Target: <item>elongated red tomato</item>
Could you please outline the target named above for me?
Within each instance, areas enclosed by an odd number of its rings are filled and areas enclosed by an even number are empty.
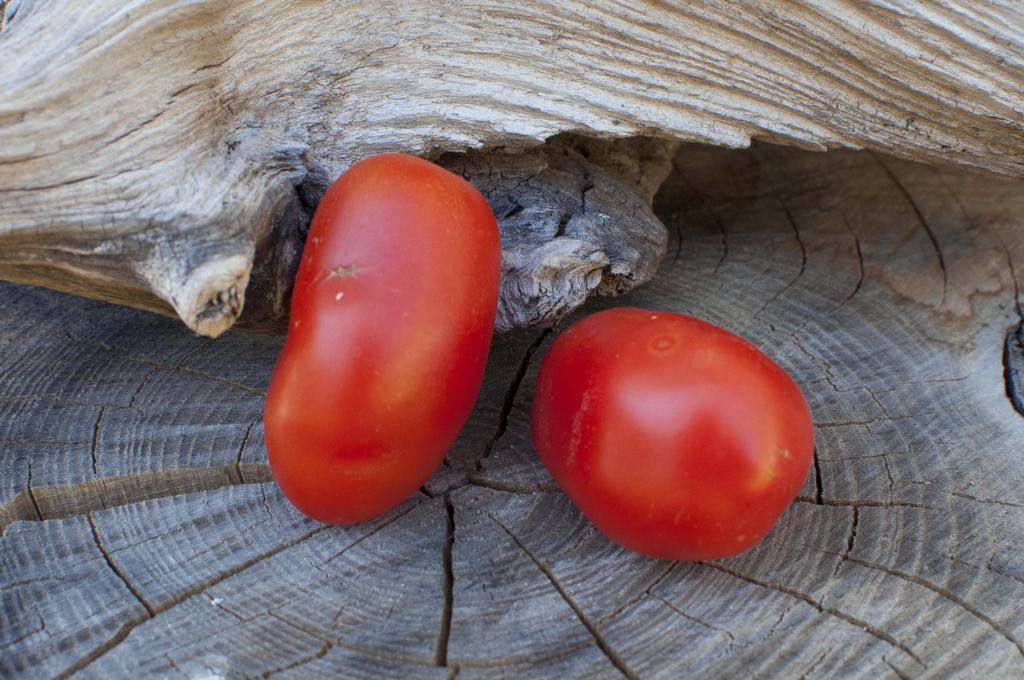
[[[685,560],[717,559],[744,551],[765,536],[797,494],[807,475],[813,456],[813,423],[802,392],[787,373],[751,344],[726,330],[685,315],[620,307],[589,316],[565,331],[547,351],[541,366],[533,405],[532,432],[535,445],[551,474],[598,529],[623,546],[656,557]]]
[[[305,514],[327,523],[352,523],[371,518],[393,507],[422,485],[444,456],[470,412],[481,384],[493,329],[500,272],[500,240],[496,221],[484,198],[465,180],[427,161],[400,154],[385,154],[356,163],[327,191],[312,221],[294,288],[288,337],[272,378],[265,409],[265,437],[273,475],[288,499]]]

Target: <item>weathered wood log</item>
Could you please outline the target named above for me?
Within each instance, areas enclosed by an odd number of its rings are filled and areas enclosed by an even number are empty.
[[[680,564],[648,560],[617,548],[591,529],[552,483],[528,441],[528,415],[536,366],[555,331],[522,329],[497,338],[480,403],[446,461],[418,496],[378,521],[344,529],[317,525],[292,510],[268,478],[259,411],[280,338],[229,333],[214,343],[195,337],[169,319],[6,283],[0,293],[0,676],[115,677],[130,675],[417,677],[680,677],[816,677],[1017,676],[1024,672],[1024,492],[1024,421],[1006,392],[1006,367],[1021,365],[1011,340],[1020,322],[1018,273],[1024,261],[1024,192],[1021,182],[914,164],[864,152],[812,153],[759,144],[743,152],[686,145],[654,205],[675,236],[668,258],[653,281],[620,302],[696,314],[757,342],[803,384],[815,415],[818,455],[803,492],[766,541],[748,554],[716,563]]]
[[[0,39],[0,276],[179,315],[194,331],[217,336],[246,308],[248,325],[261,328],[280,325],[306,220],[323,186],[356,159],[393,149],[431,155],[477,148],[523,151],[562,131],[597,137],[655,136],[735,147],[759,138],[808,148],[867,147],[910,158],[968,165],[1017,176],[1024,174],[1024,14],[1011,4],[989,0],[882,2],[787,3],[782,9],[759,3],[706,2],[632,3],[532,0],[509,9],[507,2],[385,3],[144,0],[97,0],[80,12],[52,0],[22,0]],[[607,291],[641,279],[653,269],[650,224],[638,243],[615,241],[645,220],[640,195],[573,224],[583,245],[535,238],[547,227],[553,205],[535,211],[531,237],[507,247],[506,271],[519,277],[504,287],[502,320],[509,325],[542,322],[574,307],[588,290]],[[522,168],[515,156],[490,156],[486,178]],[[572,187],[536,186],[535,206]],[[532,217],[525,212],[505,227],[519,230]]]

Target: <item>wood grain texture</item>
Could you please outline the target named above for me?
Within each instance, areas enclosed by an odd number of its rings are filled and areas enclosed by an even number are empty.
[[[247,308],[248,322],[259,327],[283,315],[304,225],[323,185],[356,160],[381,151],[401,150],[430,156],[470,149],[522,151],[562,132],[605,138],[643,135],[740,147],[756,138],[809,148],[870,148],[914,159],[966,165],[1016,176],[1024,175],[1024,12],[1014,3],[991,0],[828,2],[641,2],[534,0],[514,4],[492,1],[327,3],[292,0],[270,6],[260,1],[98,0],[81,13],[56,0],[20,0],[0,40],[0,276],[181,316],[188,326],[205,335],[219,335]],[[545,318],[542,303],[508,318]],[[533,250],[531,271],[544,272],[545,250]],[[549,283],[539,279],[522,288],[528,293]]]
[[[267,479],[259,410],[279,339],[230,333],[213,343],[193,336],[172,320],[7,283],[0,294],[0,506],[0,675],[7,677],[182,677],[311,676],[479,678],[757,676],[762,677],[1013,677],[1024,672],[1024,567],[1018,547],[1024,536],[1024,421],[1007,393],[1006,340],[1021,323],[1015,274],[1024,258],[1024,194],[1018,181],[925,166],[865,152],[814,153],[758,144],[743,152],[685,145],[654,206],[675,237],[654,281],[614,302],[692,313],[731,329],[759,344],[803,384],[816,416],[816,463],[799,498],[764,542],[746,555],[708,564],[653,561],[621,550],[592,529],[551,481],[528,441],[528,412],[538,361],[558,330],[517,330],[496,338],[480,402],[445,463],[415,498],[375,522],[348,528],[321,527],[296,513]],[[586,312],[614,304],[605,299],[587,304]]]

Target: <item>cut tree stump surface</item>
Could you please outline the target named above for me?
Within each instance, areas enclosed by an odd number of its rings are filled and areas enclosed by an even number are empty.
[[[215,342],[196,337],[171,319],[14,284],[0,285],[0,675],[7,677],[246,677],[618,677],[823,677],[1010,676],[1024,671],[1024,420],[1007,395],[1021,365],[1015,268],[1024,272],[1024,188],[1019,181],[928,167],[865,152],[816,153],[759,145],[743,152],[684,145],[655,205],[676,239],[654,282],[621,298],[589,304],[585,312],[622,303],[694,314],[748,337],[793,374],[807,393],[816,421],[817,455],[801,495],[764,542],[745,555],[713,563],[674,563],[647,559],[620,549],[594,531],[552,482],[529,443],[528,414],[537,364],[555,333],[526,329],[497,337],[479,404],[444,464],[418,495],[378,520],[347,528],[322,526],[293,511],[268,476],[260,410],[281,339],[229,333]]]

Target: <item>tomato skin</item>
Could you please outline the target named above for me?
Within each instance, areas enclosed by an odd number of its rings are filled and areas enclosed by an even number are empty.
[[[752,344],[725,330],[683,314],[619,307],[591,315],[566,330],[548,349],[540,367],[532,414],[532,438],[541,457],[554,478],[591,522],[608,537],[629,549],[655,557],[679,560],[712,560],[743,552],[764,537],[799,492],[813,460],[813,424],[807,401],[791,377]]]
[[[401,154],[384,154],[356,163],[328,189],[314,216],[295,282],[288,337],[272,377],[265,407],[265,436],[272,473],[285,495],[302,512],[322,522],[347,524],[373,518],[398,504],[422,485],[444,457],[469,414],[481,384],[494,325],[500,272],[500,236],[495,218],[483,196],[465,180],[425,160]]]

